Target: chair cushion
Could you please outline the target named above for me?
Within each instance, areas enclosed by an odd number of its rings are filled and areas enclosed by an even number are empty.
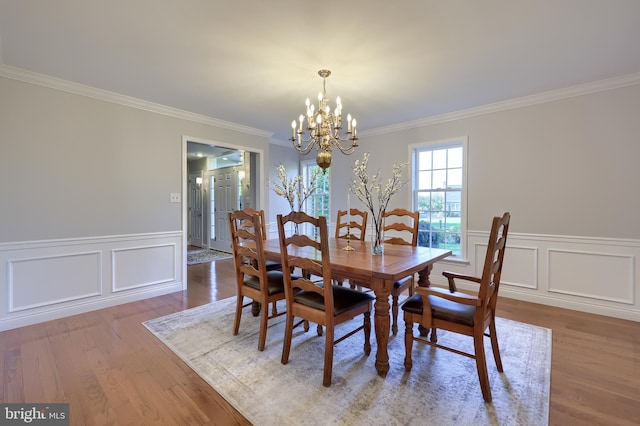
[[[267,271],[268,290],[268,294],[271,295],[284,292],[284,288],[283,275],[282,271]],[[260,290],[260,282],[258,276],[247,276],[244,281],[244,284],[248,286]],[[298,279],[299,277],[292,276],[292,279]]]
[[[333,285],[334,309],[334,315],[336,316],[352,308],[370,303],[375,298],[370,295],[359,291],[344,287]],[[295,301],[310,307],[324,311],[324,297],[318,293],[303,291],[301,291],[294,296]]]
[[[428,296],[431,305],[433,318],[465,325],[469,326],[473,326],[474,322],[475,307],[451,301],[440,297],[432,296]],[[406,300],[402,307],[403,310],[410,313],[422,315],[423,309],[423,304],[421,294],[415,294]]]
[[[397,289],[401,288],[406,285],[412,282],[412,280],[413,276],[408,276],[402,279],[401,279],[394,283],[394,288]]]
[[[282,269],[282,267],[281,263],[276,262],[272,261],[267,261],[266,260],[265,265],[267,271],[280,270]]]

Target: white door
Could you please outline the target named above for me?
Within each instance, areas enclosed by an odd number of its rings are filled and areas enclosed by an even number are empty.
[[[189,174],[188,202],[189,216],[189,243],[194,246],[203,247],[203,201],[202,178],[202,173],[198,172]]]
[[[215,211],[214,215],[215,219],[215,235],[211,235],[211,247],[222,251],[231,252],[231,247],[230,230],[228,220],[228,213],[238,209],[238,173],[234,167],[230,167],[215,170]]]

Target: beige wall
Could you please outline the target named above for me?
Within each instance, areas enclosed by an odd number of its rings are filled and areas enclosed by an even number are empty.
[[[640,239],[640,223],[637,219],[640,208],[640,193],[637,186],[640,181],[640,118],[640,84],[576,97],[389,133],[362,136],[358,153],[349,157],[337,155],[334,161],[332,187],[338,200],[346,199],[346,191],[338,188],[351,177],[344,174],[365,151],[371,152],[370,170],[380,169],[385,179],[389,177],[392,163],[409,161],[408,145],[468,135],[468,230],[487,230],[492,216],[507,210],[512,213],[512,232],[553,235]],[[393,200],[394,204],[409,206],[410,194],[406,191]]]
[[[287,147],[269,144],[265,138],[162,115],[0,77],[0,192],[2,196],[2,220],[0,224],[0,242],[8,242],[181,230],[181,205],[168,203],[169,192],[181,192],[182,135],[189,135],[224,143],[265,149],[266,176],[275,180],[275,167],[281,162],[292,172],[297,166],[298,155]],[[640,222],[636,220],[640,205],[635,186],[639,180],[640,136],[640,84],[581,96],[400,131],[363,136],[358,151],[349,157],[336,152],[332,169],[332,207],[344,209],[354,160],[371,151],[370,170],[380,169],[386,179],[391,163],[408,161],[408,145],[467,135],[469,139],[468,168],[469,230],[485,230],[490,216],[505,209],[513,212],[513,230],[524,233],[640,239]],[[287,206],[269,190],[265,205],[270,222]],[[409,191],[404,191],[391,202],[396,205],[410,205]],[[265,190],[269,182],[260,182]]]
[[[169,203],[169,193],[182,191],[182,136],[187,135],[227,144],[263,149],[268,162],[268,142],[267,138],[164,115],[6,78],[0,77],[0,193],[2,197],[2,219],[0,223],[0,242],[10,242],[175,231],[182,230],[181,203]]]
[[[300,173],[299,166],[300,158],[297,152],[291,147],[272,144],[270,147],[270,161],[265,163],[268,170],[267,176],[270,181],[280,183],[277,172],[277,167],[281,164],[284,166],[288,177],[292,177]],[[271,231],[277,232],[276,223],[277,214],[286,214],[290,212],[290,208],[288,202],[282,197],[275,194],[268,182],[264,182],[265,187],[269,195],[269,208],[267,211],[266,220],[272,224]]]

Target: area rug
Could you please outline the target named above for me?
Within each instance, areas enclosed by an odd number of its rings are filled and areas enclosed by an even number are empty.
[[[259,318],[251,316],[249,308],[244,309],[239,335],[232,336],[235,302],[234,297],[145,322],[145,326],[251,422],[255,425],[473,425],[548,425],[551,347],[551,330],[500,318],[496,319],[504,372],[497,372],[488,340],[486,345],[493,402],[487,405],[482,398],[474,360],[423,344],[414,343],[412,372],[406,373],[403,366],[404,352],[403,332],[391,338],[389,344],[390,370],[386,378],[378,377],[375,368],[375,336],[372,332],[373,349],[370,356],[364,356],[362,332],[351,337],[335,346],[332,386],[322,387],[323,369],[324,337],[318,337],[314,327],[305,333],[302,327],[295,329],[289,364],[280,364],[285,316],[270,320],[265,351],[257,351]],[[438,342],[452,344],[462,350],[472,350],[471,338],[440,330]]]
[[[187,253],[187,265],[203,263],[209,262],[213,261],[232,257],[232,254],[225,252],[212,249],[204,249],[198,250],[191,251]]]

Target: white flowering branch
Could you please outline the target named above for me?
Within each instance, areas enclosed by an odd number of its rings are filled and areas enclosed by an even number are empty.
[[[380,237],[382,216],[387,207],[392,196],[402,189],[409,181],[402,179],[402,169],[410,163],[396,164],[394,162],[392,176],[383,189],[380,181],[379,170],[369,179],[368,169],[369,154],[367,151],[361,161],[357,159],[354,163],[354,174],[356,178],[352,180],[350,190],[368,209],[372,213],[372,218],[375,228],[376,236]]]
[[[314,170],[311,175],[309,185],[305,187],[303,176],[299,175],[289,178],[287,178],[285,167],[282,164],[277,167],[279,183],[271,181],[270,182],[272,188],[276,194],[283,197],[288,201],[291,211],[295,211],[296,199],[297,197],[297,211],[301,210],[307,199],[314,193],[317,188],[317,178],[319,173],[318,170]]]

